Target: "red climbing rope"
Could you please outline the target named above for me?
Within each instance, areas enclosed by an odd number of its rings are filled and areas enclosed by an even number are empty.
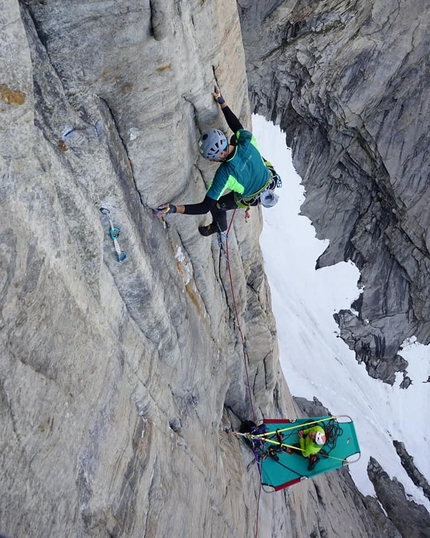
[[[248,366],[248,362],[249,358],[247,352],[246,341],[240,323],[234,289],[229,254],[229,245],[228,238],[236,212],[235,208],[229,226],[225,235],[226,253],[226,258],[233,304],[234,312],[238,329],[242,342],[245,369],[249,396],[254,422],[258,421],[257,419],[254,407],[252,394],[249,377]],[[259,526],[259,509],[261,490],[261,483],[258,493],[257,505],[256,528],[255,538],[258,538]]]
[[[228,238],[233,222],[236,212],[235,208],[230,223],[225,236],[226,252],[227,265],[229,276],[232,297],[234,312],[238,329],[241,339],[243,348],[244,362],[245,369],[250,402],[251,407],[254,420],[255,423],[257,419],[253,403],[252,393],[250,384],[248,368],[248,357],[246,343],[244,335],[240,323],[234,289],[231,268],[229,256],[229,245]]]

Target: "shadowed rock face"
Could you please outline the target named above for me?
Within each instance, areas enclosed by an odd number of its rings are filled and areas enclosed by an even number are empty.
[[[427,94],[430,48],[430,38],[427,30],[430,20],[430,5],[423,0],[414,3],[380,0],[365,3],[352,1],[330,2],[301,1],[297,2],[264,0],[257,3],[239,0],[247,62],[247,71],[253,108],[279,124],[286,133],[287,144],[292,148],[294,163],[306,189],[306,199],[301,211],[314,223],[318,238],[329,238],[330,245],[317,261],[317,268],[350,259],[360,268],[362,292],[358,316],[342,310],[337,317],[342,337],[356,353],[357,360],[365,362],[369,374],[392,384],[395,371],[403,371],[406,363],[397,356],[401,342],[415,333],[421,343],[430,342],[429,251],[429,152],[429,102]]]
[[[406,448],[404,443],[393,440],[393,444],[398,455],[399,455],[402,465],[413,482],[417,487],[422,488],[423,493],[430,501],[430,485],[423,474],[419,470],[416,466],[414,462],[414,458],[409,454]]]
[[[233,109],[249,124],[244,56],[238,16],[230,1],[192,0],[172,3],[152,1],[0,0],[0,175],[0,432],[0,532],[10,537],[181,537],[185,538],[255,536],[260,479],[250,451],[224,429],[239,426],[240,419],[275,415],[295,416],[297,412],[280,372],[270,297],[258,241],[262,218],[255,208],[247,225],[238,213],[229,237],[229,257],[238,312],[234,312],[226,259],[215,238],[201,238],[196,228],[206,217],[172,216],[165,225],[152,217],[151,208],[163,202],[200,202],[215,168],[197,158],[196,141],[202,129],[212,126],[226,127],[210,94],[215,76]],[[263,498],[259,526],[269,536],[385,536],[348,477],[335,473],[276,496]],[[121,229],[118,242],[128,259],[119,265],[109,232],[110,222],[99,207],[109,208],[113,225]],[[251,407],[237,320],[246,336],[248,369],[253,406]]]
[[[403,485],[395,479],[391,480],[387,474],[374,458],[370,458],[368,466],[368,474],[374,486],[379,500],[389,517],[400,532],[402,536],[410,538],[424,538],[430,535],[430,515],[425,508],[412,501],[407,499]]]

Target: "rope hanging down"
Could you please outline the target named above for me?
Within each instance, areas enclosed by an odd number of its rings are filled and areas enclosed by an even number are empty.
[[[254,420],[255,422],[257,419],[254,407],[252,393],[250,383],[248,368],[248,363],[249,359],[247,349],[245,337],[242,330],[239,317],[238,312],[234,289],[229,254],[229,243],[228,239],[235,215],[236,215],[236,210],[235,208],[230,223],[226,232],[221,234],[220,233],[218,238],[221,250],[224,250],[220,236],[224,234],[225,240],[225,252],[231,290],[234,313],[236,322],[242,343],[246,377],[251,409]]]
[[[239,333],[241,338],[243,350],[244,364],[246,375],[246,380],[249,396],[250,404],[254,421],[255,423],[257,420],[256,413],[254,408],[252,392],[250,384],[248,368],[248,363],[249,359],[247,351],[246,341],[241,326],[237,306],[234,289],[229,254],[229,244],[228,239],[235,215],[236,215],[236,210],[235,208],[230,223],[226,232],[218,234],[218,240],[221,250],[224,250],[222,243],[221,236],[224,235],[226,248],[225,249],[226,260],[230,283],[234,313]],[[255,537],[258,538],[259,530],[259,509],[261,490],[261,484],[258,493],[256,523],[256,530]],[[255,453],[254,454],[260,476],[261,478],[261,471],[258,459]],[[247,211],[245,215],[245,221],[250,217]]]

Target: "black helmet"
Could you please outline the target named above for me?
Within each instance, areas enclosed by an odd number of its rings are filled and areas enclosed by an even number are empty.
[[[223,132],[217,129],[213,129],[206,132],[200,137],[198,144],[198,148],[203,157],[209,159],[215,159],[219,157],[219,154],[227,148],[228,144],[227,138]]]

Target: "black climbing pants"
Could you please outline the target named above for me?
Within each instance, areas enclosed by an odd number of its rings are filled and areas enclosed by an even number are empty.
[[[227,228],[227,215],[225,211],[238,208],[235,198],[235,192],[231,192],[221,197],[216,203],[214,209],[211,209],[211,213],[213,218],[213,222],[217,224],[223,233]],[[259,204],[259,198],[258,195],[253,202],[248,205],[255,206]]]

